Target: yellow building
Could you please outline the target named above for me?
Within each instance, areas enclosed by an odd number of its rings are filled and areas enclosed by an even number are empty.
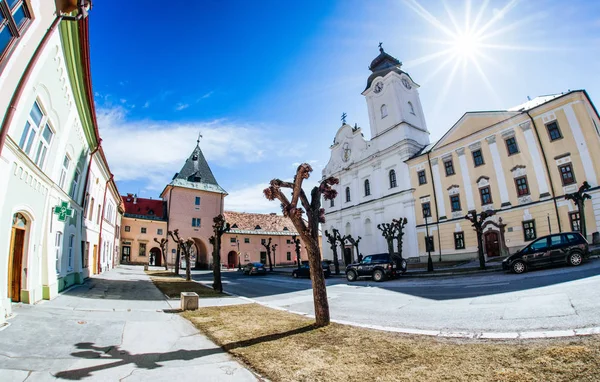
[[[465,216],[469,211],[496,210],[496,215],[488,219],[484,232],[484,251],[487,258],[514,252],[536,238],[551,233],[580,230],[580,216],[576,206],[565,198],[565,194],[575,192],[585,180],[592,186],[588,193],[593,197],[584,205],[588,238],[591,242],[600,225],[600,188],[598,182],[600,171],[600,122],[597,111],[585,91],[579,90],[566,93],[535,98],[515,108],[503,111],[468,112],[437,142],[428,146],[406,161],[414,194],[419,259],[425,262],[427,258],[426,239],[430,243],[432,255],[447,260],[457,260],[476,257],[477,247],[476,234]]]

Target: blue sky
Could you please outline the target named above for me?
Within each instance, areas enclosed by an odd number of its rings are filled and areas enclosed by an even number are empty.
[[[261,191],[273,177],[290,178],[299,162],[311,162],[316,180],[329,158],[329,148],[344,111],[350,124],[358,123],[369,138],[369,127],[365,100],[361,94],[369,74],[368,65],[378,53],[377,44],[382,40],[386,51],[403,62],[403,67],[420,86],[420,95],[432,141],[438,139],[465,111],[505,109],[527,101],[527,97],[584,88],[600,107],[600,3],[582,0],[568,2],[544,0],[436,1],[394,0],[365,1],[353,0],[288,2],[278,1],[197,1],[145,2],[145,8],[135,2],[107,1],[95,3],[90,15],[92,70],[100,129],[110,165],[122,194],[133,192],[143,197],[156,197],[193,150],[198,133],[202,132],[201,146],[220,185],[231,194],[226,198],[226,209],[261,212],[280,210],[276,203],[264,200]]]

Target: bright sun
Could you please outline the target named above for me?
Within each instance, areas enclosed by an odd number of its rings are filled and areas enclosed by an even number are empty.
[[[479,44],[480,42],[476,36],[472,33],[458,33],[453,42],[453,49],[455,54],[460,57],[464,59],[470,59],[475,58],[478,52]]]

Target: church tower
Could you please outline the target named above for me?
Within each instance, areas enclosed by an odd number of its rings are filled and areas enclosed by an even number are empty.
[[[379,148],[382,149],[395,143],[406,140],[419,147],[429,144],[429,136],[418,92],[419,85],[405,72],[401,70],[402,63],[394,57],[386,53],[380,43],[379,47],[380,53],[371,63],[369,68],[372,73],[368,78],[366,88],[362,93],[365,97],[367,102],[371,132],[371,140],[378,143]]]

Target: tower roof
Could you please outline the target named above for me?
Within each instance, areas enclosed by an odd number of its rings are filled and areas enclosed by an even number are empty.
[[[379,49],[380,53],[370,64],[369,69],[372,73],[369,77],[367,81],[367,85],[365,90],[370,88],[373,80],[378,77],[383,77],[389,73],[389,72],[393,71],[399,74],[406,73],[400,69],[402,64],[398,59],[386,53],[380,43]]]
[[[175,174],[169,185],[206,191],[227,194],[225,190],[219,186],[201,150],[198,142],[196,146],[179,172]]]

